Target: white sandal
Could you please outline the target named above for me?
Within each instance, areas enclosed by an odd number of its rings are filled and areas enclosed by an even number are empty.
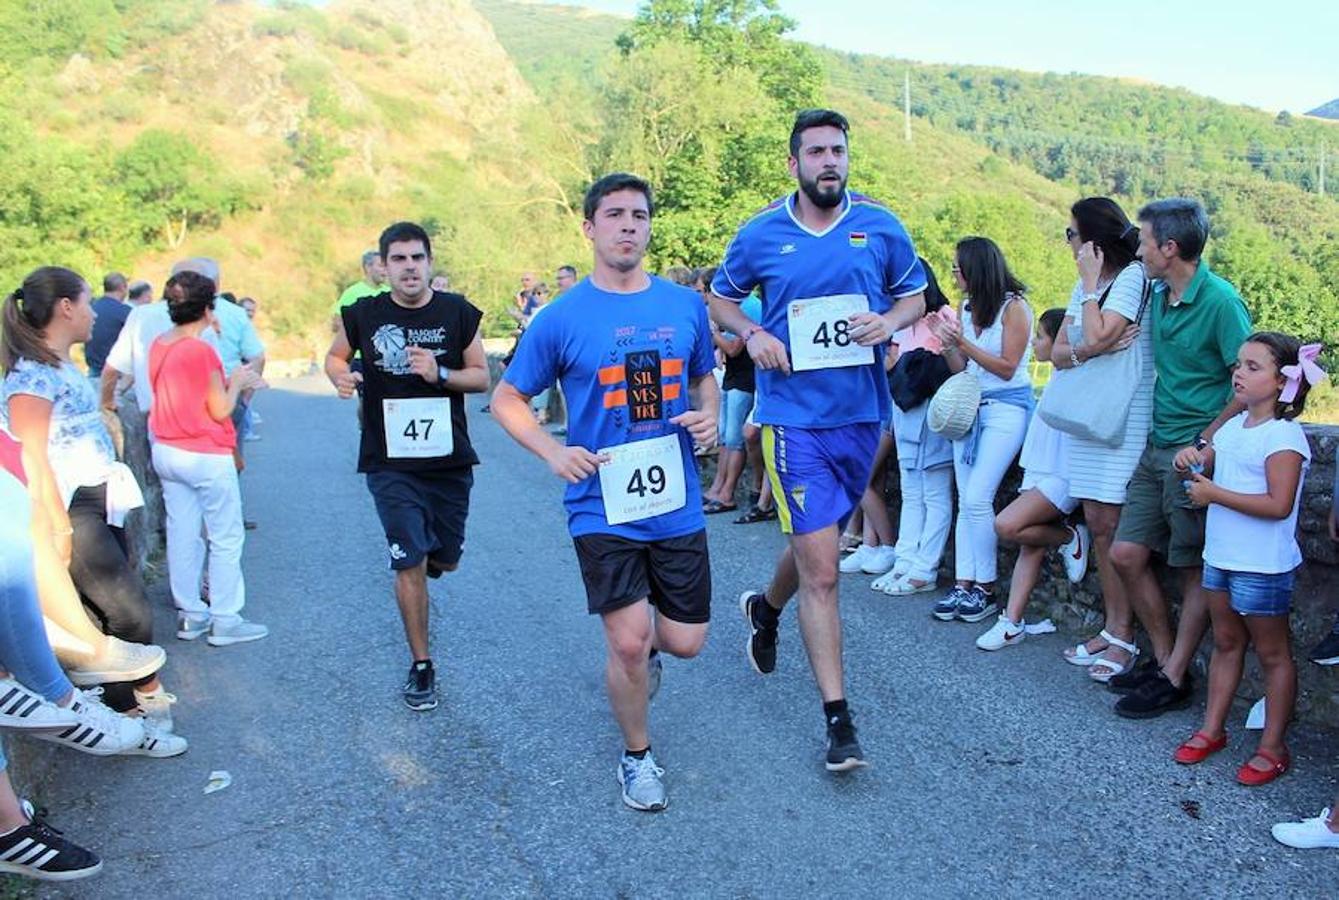
[[[1102,658],[1102,654],[1117,640],[1106,630],[1102,629],[1097,637],[1107,641],[1108,647],[1096,652],[1089,651],[1086,644],[1094,638],[1083,641],[1075,646],[1073,655],[1064,654],[1064,659],[1074,665],[1087,667],[1092,665]]]
[[[1107,635],[1110,646],[1108,649],[1115,648],[1126,651],[1129,655],[1128,661],[1123,664],[1104,658],[1097,659],[1091,665],[1088,672],[1090,679],[1105,684],[1112,678],[1130,671],[1135,667],[1140,651],[1135,644]]]

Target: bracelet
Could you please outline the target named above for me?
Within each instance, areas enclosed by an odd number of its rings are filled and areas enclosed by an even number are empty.
[[[1072,367],[1076,368],[1081,366],[1084,363],[1078,359],[1076,353],[1076,348],[1071,347],[1069,355]]]
[[[1085,294],[1082,298],[1081,303],[1085,304],[1091,302],[1095,302],[1100,301],[1101,295],[1095,292]]]
[[[743,337],[744,344],[747,344],[751,337],[760,332],[765,330],[759,325],[755,325],[750,327]]]

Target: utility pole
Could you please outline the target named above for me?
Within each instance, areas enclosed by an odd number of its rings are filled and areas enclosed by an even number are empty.
[[[907,121],[907,143],[912,143],[912,70],[908,69],[902,77],[902,113]],[[1327,183],[1323,173],[1320,177],[1320,183]],[[1323,162],[1319,164],[1324,166]]]

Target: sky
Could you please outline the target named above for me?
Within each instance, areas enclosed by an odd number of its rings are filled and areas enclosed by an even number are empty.
[[[1221,100],[1277,111],[1305,112],[1339,97],[1339,0],[1216,0],[1128,0],[1103,4],[1023,0],[779,0],[783,12],[798,22],[795,38],[846,51],[881,54],[928,62],[991,65],[1035,71],[1075,72],[1136,78],[1185,88]],[[635,14],[639,0],[540,0],[628,15]]]

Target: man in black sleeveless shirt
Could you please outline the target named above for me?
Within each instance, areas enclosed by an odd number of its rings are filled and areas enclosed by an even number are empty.
[[[364,409],[358,469],[365,474],[386,538],[391,569],[396,572],[395,591],[413,661],[404,689],[404,702],[413,710],[428,710],[437,707],[435,675],[429,649],[427,578],[456,569],[462,553],[473,466],[479,462],[469,440],[463,394],[486,392],[490,378],[479,329],[482,313],[461,295],[431,290],[432,257],[429,235],[417,224],[400,222],[384,230],[378,247],[387,271],[390,293],[364,298],[341,309],[339,328],[325,360],[325,371],[342,398],[349,399],[362,384]],[[364,360],[362,373],[349,369],[355,351]]]

